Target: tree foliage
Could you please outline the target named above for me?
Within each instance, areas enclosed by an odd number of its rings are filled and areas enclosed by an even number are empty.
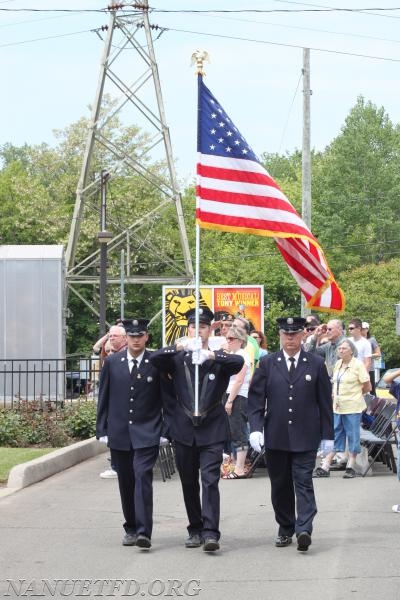
[[[312,231],[321,243],[331,268],[345,293],[347,301],[345,319],[357,316],[369,322],[386,354],[387,364],[400,364],[400,348],[394,325],[394,305],[399,299],[397,246],[400,205],[400,127],[392,123],[384,110],[359,97],[346,119],[340,133],[324,151],[312,154]],[[68,237],[87,132],[87,119],[81,119],[64,130],[56,132],[57,144],[53,149],[46,144],[17,147],[7,144],[0,148],[0,203],[0,244],[66,244]],[[277,346],[275,318],[283,314],[300,313],[299,290],[272,239],[249,235],[241,235],[201,230],[200,280],[202,284],[261,284],[265,286],[265,325],[271,349]],[[143,216],[165,200],[164,192],[122,164],[108,185],[108,229],[116,236],[130,224],[140,220],[140,234],[130,233],[130,275],[156,273],[166,277],[185,273],[173,200],[166,202],[162,209],[143,222]],[[301,212],[302,151],[284,154],[264,154],[261,160],[297,210]],[[145,157],[150,143],[148,136],[134,125],[124,127],[115,116],[107,121],[105,134],[129,156],[138,159],[158,178],[163,179],[165,164],[150,163]],[[88,352],[98,334],[97,317],[73,293],[69,294],[69,306],[72,316],[69,320],[68,352]],[[161,285],[126,285],[125,314],[152,316],[161,310]],[[94,197],[86,203],[77,255],[78,262],[98,250],[99,198]],[[193,258],[195,253],[195,190],[191,185],[184,190],[182,201],[189,243]],[[106,166],[117,166],[115,156],[105,147],[96,150],[90,175],[92,179]],[[120,291],[118,286],[108,286],[107,318],[111,323],[120,313]],[[88,305],[98,306],[99,287],[95,284],[78,288]],[[109,273],[116,278],[120,272],[120,248],[109,253]],[[154,324],[154,345],[161,343],[161,317]],[[88,273],[98,278],[100,265],[95,259]]]

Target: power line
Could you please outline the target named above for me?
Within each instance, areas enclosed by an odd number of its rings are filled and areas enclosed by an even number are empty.
[[[278,155],[281,151],[281,147],[283,143],[284,137],[285,136],[290,117],[293,107],[295,99],[296,98],[301,79],[302,79],[302,73],[300,73],[300,74],[297,84],[288,113],[286,121],[283,130],[281,138],[278,149]]]
[[[382,13],[374,13],[369,11],[373,10],[377,10],[372,8],[368,8],[366,9],[358,9],[362,11],[362,14],[375,16],[389,18],[393,18],[398,19],[399,17],[398,16],[388,15]],[[274,0],[277,2],[287,4],[300,4],[304,6],[309,6],[321,8],[326,8],[321,5],[302,2],[298,2],[287,0]],[[393,8],[389,10],[398,10]],[[335,7],[328,7],[333,9]]]
[[[287,14],[308,13],[329,13],[342,12],[359,14],[368,11],[390,12],[400,10],[400,7],[371,7],[359,8],[337,7],[323,7],[321,8],[291,9],[173,9],[162,9],[152,8],[151,10],[155,13],[180,14],[247,14],[251,13],[258,14],[268,14],[283,13]],[[128,5],[123,5],[127,7]]]
[[[298,49],[303,49],[305,45],[293,44],[287,44],[280,42],[274,42],[252,38],[247,38],[220,34],[208,33],[197,31],[175,28],[165,28],[166,31],[172,31],[209,37],[214,37],[224,39],[230,39],[238,41],[244,41],[254,43]],[[363,58],[382,61],[395,62],[400,62],[400,58],[384,57],[373,55],[369,55],[350,52],[313,47],[307,44],[307,47],[314,52],[318,52]]]
[[[274,27],[278,27],[303,31],[309,31],[319,33],[326,33],[332,35],[371,40],[399,44],[400,40],[397,39],[385,38],[374,36],[330,30],[317,28],[305,27],[280,23],[248,19],[241,19],[225,17],[220,17],[221,19],[243,23],[252,23],[260,25],[271,25]]]
[[[95,31],[96,30],[84,30],[80,31],[63,34],[60,34],[52,36],[49,36],[41,38],[37,38],[16,42],[12,42],[4,44],[0,44],[0,48],[22,45],[29,43],[31,43],[53,39],[61,38],[66,37],[78,35]]]

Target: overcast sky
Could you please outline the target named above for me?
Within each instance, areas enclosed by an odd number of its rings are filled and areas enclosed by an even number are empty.
[[[292,151],[302,143],[302,47],[311,47],[311,146],[321,151],[338,135],[348,113],[360,94],[385,109],[396,124],[400,119],[399,83],[400,63],[400,10],[376,10],[400,6],[400,0],[317,1],[310,3],[270,0],[220,0],[195,2],[191,0],[153,0],[149,5],[155,9],[178,11],[200,10],[200,13],[152,11],[150,22],[167,29],[154,44],[167,116],[179,177],[192,179],[195,175],[197,90],[194,67],[189,65],[191,54],[198,48],[207,50],[212,62],[206,65],[206,83],[256,153]],[[109,23],[108,15],[96,12],[75,12],[71,9],[102,9],[108,4],[98,0],[0,0],[0,62],[3,68],[2,92],[0,96],[0,145],[9,142],[15,145],[46,143],[55,144],[53,129],[62,129],[83,116],[89,116],[88,106],[94,99],[104,43],[93,30]],[[366,11],[320,11],[326,7],[361,8]],[[44,9],[67,9],[72,12],[44,12]],[[232,11],[223,13],[202,11],[218,9]],[[125,76],[129,84],[130,72],[126,65]],[[38,12],[18,11],[31,8],[42,10]],[[137,56],[130,51],[133,60],[138,62]],[[249,10],[264,12],[232,12]]]

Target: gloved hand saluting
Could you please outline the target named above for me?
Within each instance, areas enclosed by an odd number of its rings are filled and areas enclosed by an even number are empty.
[[[205,361],[209,359],[209,350],[200,349],[192,352],[192,363],[195,364],[200,365],[204,363]]]
[[[264,437],[262,432],[256,431],[251,433],[250,432],[249,440],[250,444],[254,451],[258,452],[259,454],[262,450],[263,445],[264,447]]]

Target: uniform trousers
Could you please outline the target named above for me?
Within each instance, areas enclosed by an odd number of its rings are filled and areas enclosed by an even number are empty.
[[[306,531],[312,533],[313,519],[317,512],[312,475],[316,459],[316,451],[294,452],[267,449],[266,456],[266,462],[271,484],[271,498],[276,520],[279,525],[278,535],[291,536]],[[297,518],[296,515],[296,505],[297,507]]]
[[[204,538],[211,538],[219,540],[220,536],[219,526],[220,510],[220,496],[219,491],[220,471],[224,442],[202,446],[186,446],[175,441],[175,455],[177,468],[181,482],[185,506],[189,522],[188,529],[189,534],[197,533]],[[200,493],[199,470],[201,478],[201,501]]]
[[[151,539],[153,523],[153,469],[157,459],[159,451],[159,445],[149,447],[136,449],[130,449],[129,451],[113,450],[112,454],[115,464],[118,477],[118,481],[123,514],[125,519],[124,528],[127,533],[131,533],[142,534]]]

